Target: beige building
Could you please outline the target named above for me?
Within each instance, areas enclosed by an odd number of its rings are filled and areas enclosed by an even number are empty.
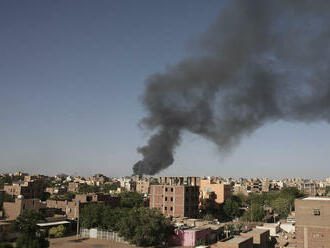
[[[330,198],[312,197],[308,197],[303,199],[298,199],[295,201],[296,217],[296,229],[297,247],[302,248],[330,248]]]
[[[148,179],[139,179],[136,183],[136,192],[138,192],[138,193],[146,195],[149,194],[149,184],[150,184]]]
[[[226,200],[230,199],[231,191],[231,187],[229,184],[225,184],[218,181],[214,181],[210,179],[201,179],[200,182],[200,198],[203,199],[207,199],[213,194],[215,198],[215,202],[219,204],[223,204]]]

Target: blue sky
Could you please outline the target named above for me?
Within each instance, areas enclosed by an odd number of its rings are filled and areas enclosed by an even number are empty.
[[[163,71],[169,65],[174,64],[192,52],[192,41],[214,21],[224,2],[215,0],[205,1],[100,1],[67,0],[49,1],[24,1],[6,0],[0,3],[0,171],[22,170],[27,172],[56,174],[62,172],[76,175],[80,174],[87,175],[100,172],[109,176],[130,175],[132,165],[141,158],[135,148],[146,144],[149,134],[138,127],[139,120],[145,115],[140,99],[144,89],[144,81],[150,74]],[[186,133],[181,145],[175,154],[176,163],[159,175],[201,175],[286,177],[284,176],[322,177],[329,175],[330,127],[325,123],[304,124],[277,122],[260,129],[242,142],[232,153],[225,156],[218,153],[214,145],[197,136]]]

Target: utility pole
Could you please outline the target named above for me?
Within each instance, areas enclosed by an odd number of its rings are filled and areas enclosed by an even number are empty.
[[[78,200],[77,203],[77,207],[76,206],[75,210],[77,217],[77,235],[76,236],[78,240],[79,237],[79,217],[80,213],[79,212],[80,204],[80,200]],[[77,213],[77,209],[78,207],[78,216]]]

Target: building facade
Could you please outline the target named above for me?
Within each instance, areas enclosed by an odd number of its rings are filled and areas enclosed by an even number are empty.
[[[298,199],[295,201],[296,217],[296,229],[297,247],[302,248],[330,248],[330,198],[312,197],[308,197],[303,199]]]
[[[150,208],[159,209],[165,216],[180,217],[195,217],[198,215],[199,193],[199,187],[194,186],[172,185],[150,185]]]

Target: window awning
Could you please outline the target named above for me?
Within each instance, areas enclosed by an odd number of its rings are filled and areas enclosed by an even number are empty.
[[[38,223],[37,226],[42,227],[54,226],[57,225],[68,224],[71,222],[65,221],[60,221],[56,222],[42,223]]]

